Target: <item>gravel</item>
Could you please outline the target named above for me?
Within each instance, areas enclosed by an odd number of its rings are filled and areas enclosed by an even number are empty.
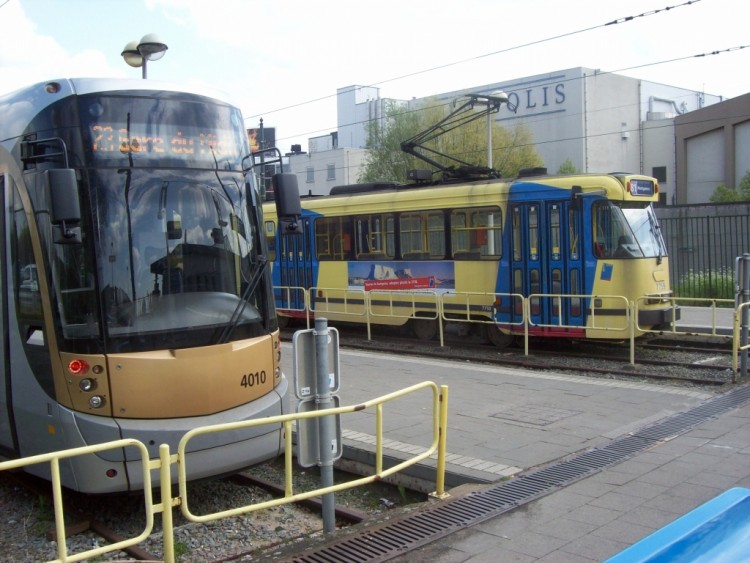
[[[292,504],[288,504],[204,524],[185,521],[178,507],[173,510],[175,531],[174,536],[176,561],[184,562],[255,561],[272,556],[275,549],[289,551],[290,545],[324,538],[323,523],[320,512]],[[54,515],[51,503],[44,495],[31,492],[8,473],[0,471],[0,552],[5,563],[25,563],[58,559],[57,541],[47,539],[47,532],[54,529]],[[143,533],[146,521],[142,495],[118,496],[88,496],[69,492],[64,493],[66,505],[82,514],[86,514],[127,539]],[[190,484],[188,488],[189,507],[192,513],[201,515],[269,500],[273,496],[261,488],[237,484],[229,480],[215,480]],[[383,482],[335,493],[336,504],[361,512],[369,519],[399,510],[403,504],[423,501],[425,496],[414,493],[407,494]],[[89,529],[66,539],[68,555],[105,545],[107,541]],[[283,484],[283,464],[278,461],[253,468],[245,473],[274,483]],[[317,468],[305,470],[295,468],[294,493],[319,488],[319,474]],[[153,530],[147,541],[137,546],[162,560],[163,556],[161,515],[156,515]],[[91,561],[135,561],[134,557],[124,552],[113,551]],[[336,483],[352,477],[336,471]],[[349,524],[338,520],[337,531]]]

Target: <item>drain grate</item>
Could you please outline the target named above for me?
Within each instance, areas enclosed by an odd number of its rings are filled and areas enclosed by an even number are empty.
[[[308,550],[289,560],[297,563],[340,563],[386,561],[464,528],[475,525],[551,493],[560,488],[598,472],[611,465],[622,461],[662,440],[676,436],[713,417],[750,400],[750,386],[746,386],[704,403],[693,409],[613,441],[602,447],[584,452],[569,459],[469,494],[434,505],[412,515],[365,529],[359,533],[325,545]]]

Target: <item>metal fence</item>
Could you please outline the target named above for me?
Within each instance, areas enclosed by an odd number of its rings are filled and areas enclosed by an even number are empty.
[[[735,203],[737,204],[695,205],[658,207],[656,211],[669,254],[671,283],[677,297],[733,298],[735,286],[734,271],[736,258],[750,251],[750,203]]]
[[[377,482],[437,454],[436,459],[436,491],[429,496],[440,499],[448,498],[445,488],[446,447],[448,423],[448,386],[425,381],[359,404],[315,411],[293,413],[264,418],[194,428],[181,437],[176,454],[171,452],[168,444],[159,445],[159,459],[149,459],[149,451],[143,443],[135,439],[126,439],[0,462],[0,471],[17,469],[40,463],[49,464],[52,485],[58,558],[49,563],[70,563],[87,560],[100,561],[103,555],[131,547],[149,538],[154,529],[156,514],[161,514],[164,563],[173,563],[177,561],[174,538],[173,513],[178,507],[183,517],[192,523],[204,523],[219,519],[239,516],[263,509],[322,496],[359,486]],[[283,424],[285,437],[285,492],[283,497],[202,515],[192,513],[189,509],[186,462],[189,441],[210,433],[234,432],[240,429],[272,425]],[[140,460],[144,488],[145,528],[138,536],[119,539],[113,543],[74,553],[68,552],[62,484],[60,477],[60,461],[77,456],[89,455],[108,450],[127,448],[139,450],[133,459]],[[334,485],[295,493],[292,477],[292,426],[295,421],[317,419],[322,417],[360,413],[369,409],[375,410],[375,465],[373,474]],[[419,392],[431,395],[431,444],[416,447],[407,458],[385,469],[384,463],[384,450],[387,446],[383,421],[385,404]],[[179,496],[172,498],[171,467],[177,464]],[[158,471],[160,476],[158,490],[161,502],[154,502],[151,471]],[[417,420],[423,429],[427,420]]]

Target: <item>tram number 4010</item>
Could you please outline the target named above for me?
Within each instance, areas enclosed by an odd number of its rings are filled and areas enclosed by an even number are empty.
[[[243,387],[253,387],[258,385],[262,385],[266,383],[267,376],[265,370],[253,373],[243,374],[240,385]]]

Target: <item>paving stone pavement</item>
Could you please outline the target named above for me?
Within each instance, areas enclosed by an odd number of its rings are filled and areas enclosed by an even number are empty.
[[[603,561],[716,496],[733,487],[750,487],[750,402],[728,411],[668,441],[661,442],[629,459],[553,493],[495,518],[455,533],[393,560],[406,562],[427,561],[438,563],[531,562],[569,563]]]

